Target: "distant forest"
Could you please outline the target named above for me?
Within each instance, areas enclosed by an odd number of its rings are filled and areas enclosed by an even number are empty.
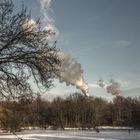
[[[135,98],[127,97],[127,98],[119,96],[114,98],[113,101],[109,102],[103,98],[93,97],[85,97],[78,93],[76,93],[71,95],[65,99],[58,97],[51,102],[44,99],[39,95],[33,100],[27,100],[23,98],[18,101],[0,101],[0,123],[1,129],[13,131],[19,131],[23,127],[31,126],[35,127],[37,126],[42,128],[46,128],[51,125],[54,129],[60,128],[64,129],[65,127],[86,129],[84,128],[94,128],[98,126],[131,126],[136,129],[140,129],[140,98]]]

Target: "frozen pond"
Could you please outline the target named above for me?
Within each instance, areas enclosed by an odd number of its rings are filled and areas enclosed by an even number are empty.
[[[49,131],[51,130],[47,131],[47,130],[45,131],[36,131],[26,132],[23,134],[18,134],[18,137],[22,138],[24,140],[140,140],[140,132],[138,131],[131,131],[130,135],[127,130],[113,130],[109,131],[105,130],[102,130],[98,133],[94,131]],[[10,135],[4,135],[0,134],[0,140],[17,140],[16,136]]]

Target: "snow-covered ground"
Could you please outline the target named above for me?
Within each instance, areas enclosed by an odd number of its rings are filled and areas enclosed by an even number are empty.
[[[127,130],[112,130],[110,131],[106,130],[102,130],[98,133],[94,131],[56,131],[48,130],[46,131],[34,131],[26,132],[23,134],[18,134],[18,137],[22,138],[24,140],[140,140],[140,132],[138,131],[132,131],[129,134]],[[4,135],[0,134],[0,140],[17,140],[17,137],[13,135]]]

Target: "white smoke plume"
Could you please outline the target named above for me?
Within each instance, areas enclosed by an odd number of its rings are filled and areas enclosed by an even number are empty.
[[[37,29],[37,25],[35,21],[32,19],[30,20],[26,20],[22,25],[23,30],[27,30],[31,32],[31,30],[34,34],[35,33]]]
[[[106,85],[103,79],[99,79],[98,82],[97,82],[100,87],[105,88],[105,89],[107,93],[111,93],[111,94],[116,96],[120,96],[121,91],[120,88],[120,83],[116,81],[113,79],[110,80],[110,84],[107,85],[107,83]]]
[[[70,55],[65,54],[62,52],[58,52],[58,55],[62,61],[61,67],[60,68],[60,72],[58,73],[57,74],[58,77],[60,82],[66,82],[66,85],[72,85],[77,86],[75,87],[79,89],[85,94],[83,95],[89,96],[88,91],[88,86],[86,82],[85,82],[82,73],[83,75],[83,71],[81,67],[81,64],[77,63],[74,59],[70,57]],[[52,34],[48,39],[53,41],[55,39],[59,36],[59,30],[53,25],[54,21],[52,17],[51,19],[50,13],[51,14],[53,10],[51,8],[51,1],[53,0],[37,0],[40,2],[41,8],[41,14],[42,12],[44,19],[44,23],[45,21],[46,25],[43,30],[45,32],[51,30]]]
[[[53,11],[51,7],[51,1],[53,0],[38,0],[40,4],[41,8],[41,12],[43,16],[43,20],[46,25],[45,26],[43,30],[44,32],[51,31],[51,33],[49,37],[47,37],[47,38],[50,44],[51,43],[53,43],[56,39],[57,41],[57,39],[59,35],[59,30],[53,25],[54,21],[54,18],[53,20],[52,15],[50,15],[52,12]]]
[[[46,36],[46,40],[51,44],[53,44],[57,39],[59,35],[59,32],[57,28],[52,25],[48,24],[50,25],[45,26],[45,29],[44,27],[43,32],[47,32],[45,33],[49,35],[49,36]],[[49,31],[49,34],[48,33]]]
[[[24,32],[25,30],[26,35],[26,39],[33,39],[35,34],[36,34],[37,29],[37,25],[35,21],[32,19],[28,19],[23,22],[21,27]],[[27,33],[28,31],[28,35]]]
[[[100,87],[104,88],[105,86],[104,80],[102,78],[100,79],[99,79],[97,83]]]
[[[88,86],[86,82],[84,80],[83,75],[83,71],[81,67],[81,64],[77,62],[72,58],[71,59],[70,55],[65,54],[61,52],[59,52],[59,55],[62,61],[61,67],[60,69],[60,73],[58,75],[60,82],[66,82],[67,87],[68,85],[72,85],[77,86],[75,87],[79,89],[85,94],[83,95],[89,96],[88,91]]]
[[[51,1],[53,0],[38,0],[41,6],[41,13],[43,14],[44,22],[50,24],[52,24],[54,21],[51,15],[50,17],[50,15],[52,12],[53,11],[51,7]]]
[[[46,34],[45,35],[45,38],[44,38],[47,43],[49,43],[49,45],[53,45],[56,40],[57,40],[59,33],[59,32],[56,27],[53,26],[49,24],[42,29],[42,33]],[[31,39],[35,37],[33,36],[36,35],[38,29],[36,21],[32,20],[34,19],[29,19],[28,21],[28,19],[22,24],[22,28],[25,32],[29,32],[26,37],[27,39]]]
[[[120,84],[116,81],[112,79],[110,81],[111,84],[106,87],[107,92],[113,94],[111,95],[120,96],[120,92],[121,92],[120,88]]]

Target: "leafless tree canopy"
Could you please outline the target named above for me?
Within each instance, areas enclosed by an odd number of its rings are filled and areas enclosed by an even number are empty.
[[[49,43],[48,38],[56,33],[51,30],[42,30],[39,21],[35,21],[31,19],[30,14],[28,14],[27,9],[23,5],[21,12],[14,14],[13,9],[13,4],[11,0],[1,0],[0,3],[0,96],[8,98],[23,97],[28,97],[28,95],[31,95],[32,91],[30,87],[29,80],[30,78],[34,80],[37,85],[41,85],[43,87],[48,88],[52,85],[52,81],[57,71],[57,66],[60,65],[60,61],[57,56],[57,50],[55,46],[56,45],[56,41],[50,44]]]

